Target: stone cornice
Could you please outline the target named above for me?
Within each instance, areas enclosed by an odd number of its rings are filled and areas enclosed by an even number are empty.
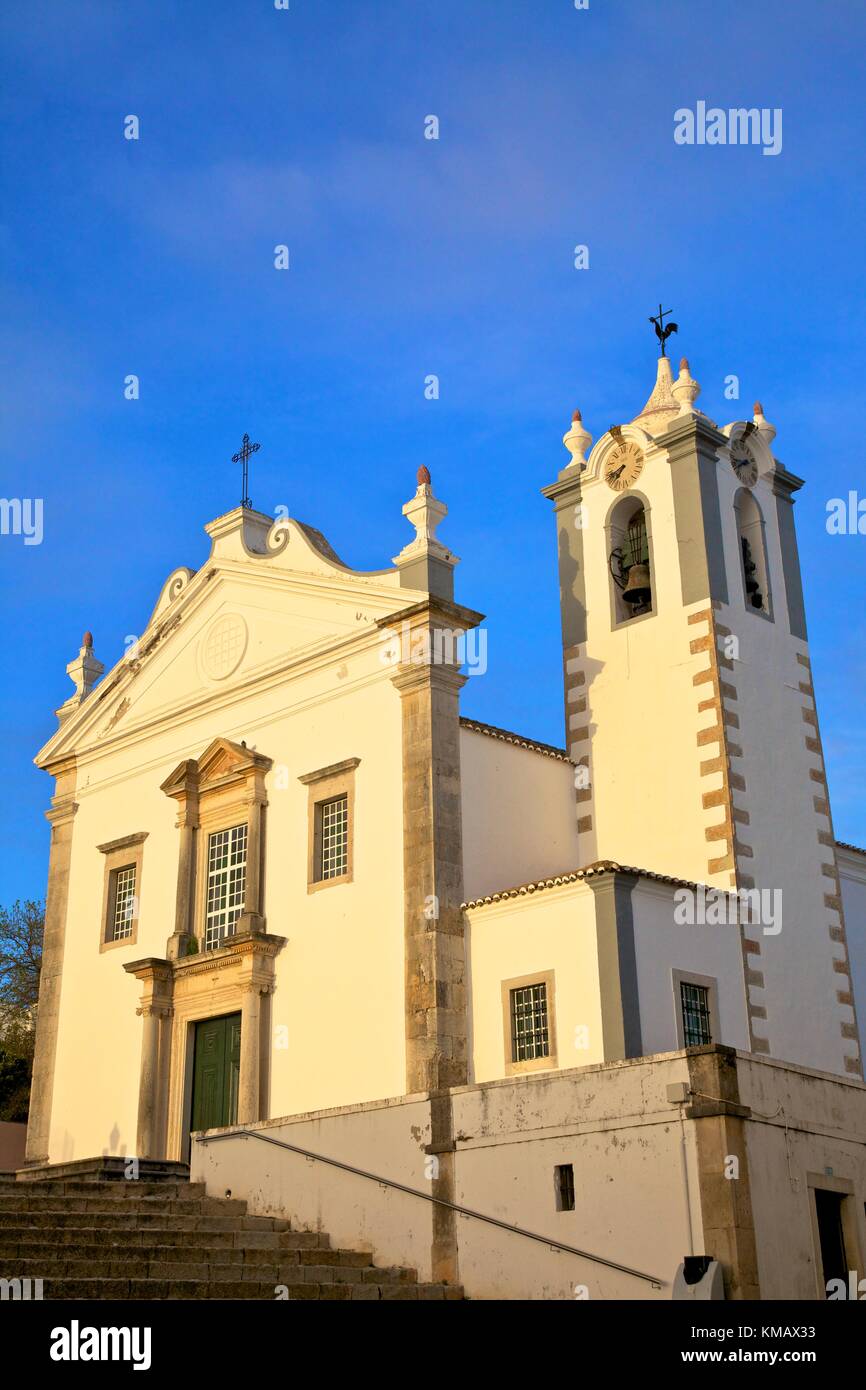
[[[359,766],[361,759],[357,757],[352,757],[332,765],[317,770],[307,774],[300,775],[297,780],[306,786],[353,770]]]
[[[789,471],[777,460],[775,470],[771,476],[772,492],[777,496],[791,501],[793,493],[797,491],[804,486],[804,480]]]
[[[124,963],[123,970],[143,982],[169,982],[173,977],[172,963],[162,958],[148,957],[136,961]]]
[[[216,950],[197,952],[174,961],[151,957],[127,963],[123,967],[125,971],[141,981],[169,982],[229,968],[251,958],[274,959],[287,942],[287,938],[264,933],[239,935],[228,939],[224,945]]]
[[[133,847],[143,843],[148,837],[148,832],[144,831],[134,833],[96,846],[97,850],[104,854],[109,854],[119,850]]]
[[[79,808],[73,797],[55,798],[50,808],[44,812],[45,817],[53,827],[64,824],[72,820]]]
[[[665,431],[657,437],[656,442],[671,458],[676,458],[688,452],[697,445],[705,445],[705,453],[711,453],[714,457],[718,448],[728,446],[729,440],[713,423],[706,418],[696,414],[691,414],[684,417],[674,419]]]
[[[401,694],[421,689],[427,686],[458,692],[469,678],[451,666],[423,662],[418,664],[402,666],[392,677],[392,683]]]
[[[464,631],[477,626],[483,621],[485,615],[442,598],[430,596],[419,602],[411,604],[388,615],[375,620],[376,626],[381,629],[387,629],[407,622],[412,626],[423,626],[425,622],[432,624],[438,623],[453,628],[458,628]]]

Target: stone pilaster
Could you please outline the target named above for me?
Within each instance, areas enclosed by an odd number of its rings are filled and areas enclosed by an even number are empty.
[[[199,813],[198,792],[198,768],[195,760],[188,760],[179,768],[170,794],[178,801],[178,812],[176,824],[180,834],[174,931],[167,941],[166,954],[169,959],[176,959],[184,953],[188,937],[194,933],[193,911],[196,871],[196,840]]]
[[[76,765],[73,757],[47,768],[56,778],[56,792],[46,816],[51,825],[51,835],[42,960],[26,1153],[26,1164],[31,1165],[48,1163],[51,1114],[57,1045],[74,815],[77,809],[75,801]]]
[[[136,976],[144,985],[142,1000],[136,1012],[143,1019],[136,1143],[136,1156],[140,1158],[157,1159],[164,1157],[165,1144],[164,1123],[166,1107],[162,1083],[169,1065],[167,1051],[170,1047],[170,1021],[172,1013],[173,976],[170,962],[151,959],[144,962],[136,962]]]
[[[237,1120],[238,1124],[253,1123],[260,1119],[261,1061],[261,986],[257,983],[242,985],[241,1007],[240,1069]]]
[[[404,925],[405,939],[406,1092],[436,1091],[468,1081],[468,1056],[464,946],[462,832],[461,818],[459,692],[466,678],[459,673],[461,637],[481,620],[481,615],[441,600],[429,599],[380,622],[393,635],[395,672],[392,678],[402,701]]]
[[[722,1264],[726,1297],[735,1300],[755,1300],[760,1298],[754,1218],[750,1188],[746,1127],[751,1112],[740,1104],[736,1052],[732,1048],[715,1046],[687,1050],[691,1104],[685,1109],[685,1118],[694,1122],[696,1142],[700,1206],[704,1239],[703,1253],[717,1259]]]

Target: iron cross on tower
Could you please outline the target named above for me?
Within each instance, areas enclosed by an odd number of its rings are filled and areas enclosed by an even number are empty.
[[[249,458],[262,447],[260,443],[251,443],[249,434],[245,433],[243,437],[241,449],[232,457],[232,463],[242,463],[242,496],[240,505],[245,508],[251,508],[252,504],[248,494],[248,470]]]
[[[675,323],[669,323],[666,327],[664,324],[664,318],[673,312],[662,310],[662,305],[660,302],[658,317],[650,316],[649,321],[653,323],[656,335],[659,341],[660,346],[661,356],[666,356],[665,342],[670,335],[678,331],[678,325]]]

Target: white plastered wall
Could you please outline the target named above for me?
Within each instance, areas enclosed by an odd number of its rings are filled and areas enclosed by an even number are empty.
[[[837,858],[840,874],[849,958],[851,963],[852,980],[858,1018],[861,1030],[866,1022],[866,851],[837,845]]]
[[[746,606],[734,501],[740,485],[731,468],[719,466],[718,474],[729,602],[718,609],[718,620],[737,640],[732,671],[722,673],[735,685],[738,725],[729,736],[742,755],[731,759],[731,769],[745,778],[745,790],[735,791],[734,802],[749,818],[737,831],[753,854],[739,864],[761,890],[781,891],[782,925],[778,934],[754,924],[746,934],[761,941],[761,954],[751,962],[764,978],[764,989],[752,987],[752,1000],[768,1009],[759,1031],[769,1037],[771,1056],[826,1071],[845,1073],[845,1057],[857,1048],[842,1037],[840,1024],[853,1021],[851,1009],[838,1003],[837,992],[845,983],[833,967],[834,956],[843,959],[844,948],[830,940],[829,927],[838,920],[823,899],[836,891],[832,881],[821,870],[833,861],[833,849],[818,842],[818,833],[829,831],[829,820],[815,813],[814,798],[826,796],[823,787],[810,778],[810,769],[820,769],[821,758],[806,748],[805,739],[816,731],[803,720],[803,709],[813,704],[799,686],[809,683],[809,671],[796,658],[808,654],[808,643],[790,634],[776,508],[769,475],[761,474],[752,492],[764,518],[772,620]]]
[[[558,1067],[569,1067],[603,1061],[594,896],[591,890],[579,882],[468,910],[466,934],[470,984],[470,1035],[472,1046],[472,1080],[479,1082],[506,1076],[506,1037],[503,1017],[502,982],[554,972],[554,1016]]]
[[[179,834],[175,826],[177,805],[160,791],[160,784],[182,759],[198,757],[215,737],[243,740],[274,761],[267,778],[265,909],[268,932],[288,939],[277,959],[272,1024],[285,1026],[287,1046],[271,1046],[270,1113],[277,1114],[401,1093],[405,1083],[402,866],[402,769],[400,700],[373,636],[368,646],[306,666],[302,673],[264,690],[253,687],[219,707],[156,723],[139,738],[84,756],[79,765],[51,1125],[50,1160],[62,1161],[104,1153],[135,1153],[142,1028],[136,1009],[142,986],[123,971],[124,962],[164,956],[168,937],[174,930]],[[308,789],[297,777],[348,758],[361,759],[355,774],[354,882],[307,893]],[[145,830],[137,941],[99,953],[105,859],[96,845]],[[251,650],[259,630],[255,603],[229,585],[221,600],[183,635],[192,639],[223,609],[243,613],[251,632]],[[181,670],[190,657],[168,651],[171,668]],[[163,702],[171,692],[170,679],[160,687]]]
[[[566,761],[462,726],[460,738],[465,900],[469,901],[487,894],[580,867],[573,765]]]
[[[646,451],[646,463],[635,489],[645,503],[651,536],[654,612],[612,628],[607,520],[622,499],[598,477],[587,476],[583,485],[583,554],[587,639],[571,661],[585,674],[586,711],[569,714],[569,738],[582,728],[589,728],[589,741],[569,745],[573,758],[590,753],[593,829],[581,834],[581,862],[607,858],[658,872],[706,881],[708,858],[715,852],[705,839],[702,795],[722,788],[721,776],[700,776],[700,762],[718,750],[698,747],[698,732],[712,721],[708,714],[697,712],[700,697],[691,677],[708,665],[707,653],[690,654],[690,643],[705,633],[705,626],[688,624],[688,614],[708,608],[706,600],[683,607],[671,470],[666,455],[635,430]]]
[[[670,1051],[681,1045],[677,1033],[678,1002],[672,972],[705,977],[714,981],[718,1012],[719,1034],[712,1042],[747,1050],[750,1045],[739,928],[735,925],[689,925],[676,922],[675,886],[641,877],[632,892],[632,903],[643,1053],[648,1054]]]

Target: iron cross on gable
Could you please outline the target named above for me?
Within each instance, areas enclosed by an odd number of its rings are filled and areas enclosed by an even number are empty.
[[[665,342],[670,335],[678,331],[678,325],[675,323],[669,323],[666,327],[664,324],[664,318],[672,313],[670,310],[664,311],[660,302],[658,316],[650,316],[649,320],[654,326],[655,332],[660,344],[661,355],[666,356]]]
[[[232,457],[232,463],[242,463],[242,496],[240,505],[245,508],[251,508],[252,504],[248,494],[248,472],[249,458],[262,447],[260,443],[251,443],[249,434],[245,433],[243,437],[241,449]]]

